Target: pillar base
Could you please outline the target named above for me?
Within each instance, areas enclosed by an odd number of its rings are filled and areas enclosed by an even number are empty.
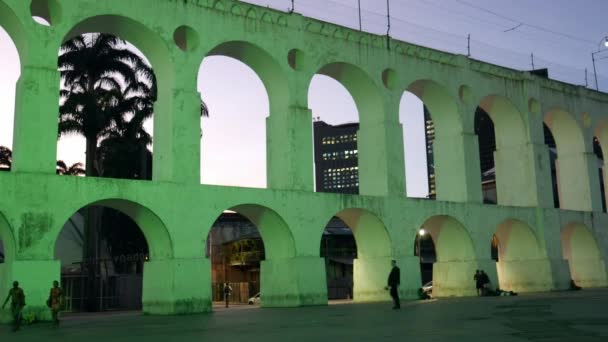
[[[549,259],[536,259],[534,260],[501,261],[497,262],[497,267],[500,286],[500,289],[517,292],[539,292],[548,291],[562,286],[563,281],[559,275],[563,265],[552,264]]]
[[[46,304],[53,281],[60,281],[60,263],[58,260],[26,261],[17,261],[10,262],[10,265],[3,265],[10,274],[6,279],[1,279],[0,281],[9,283],[4,287],[8,288],[12,287],[12,282],[17,281],[24,292],[26,305],[23,310],[23,315],[24,319],[33,319],[37,321],[51,321],[51,315],[50,311]],[[6,323],[11,321],[10,310],[5,308],[5,310],[0,310],[0,322]],[[1,302],[6,298],[7,292],[0,294]],[[7,303],[7,308],[10,304],[11,303]]]
[[[327,289],[325,267],[325,262],[323,258],[315,257],[295,257],[286,259],[274,259],[266,260],[261,262],[261,279],[260,283],[261,287],[260,300],[262,307],[290,307],[323,305],[327,305]]]
[[[212,307],[211,292],[211,268],[209,258],[193,258],[191,259],[174,259],[149,261],[144,264],[143,311],[147,314],[162,314],[167,315],[190,314],[210,312]]]
[[[606,271],[606,265],[603,259],[596,258],[588,258],[584,259],[576,259],[569,262],[571,276],[577,286],[585,288],[605,287],[608,286],[608,281]]]
[[[475,283],[473,277],[479,266],[478,262],[475,260],[470,260],[468,261],[456,261],[436,262],[433,266],[433,297],[449,297],[472,296],[476,295]]]
[[[388,277],[391,270],[391,263],[392,257],[372,257],[370,258],[360,258],[354,259],[353,270],[354,283],[353,298],[354,302],[367,302],[390,301],[390,295],[386,289]],[[402,280],[405,270],[401,270]]]

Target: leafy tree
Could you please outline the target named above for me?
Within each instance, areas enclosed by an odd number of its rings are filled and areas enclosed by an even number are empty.
[[[109,136],[111,132],[141,110],[151,108],[156,98],[156,83],[154,73],[141,57],[125,48],[126,42],[114,36],[105,34],[87,34],[75,38],[67,42],[62,46],[58,63],[62,81],[59,120],[59,136],[74,134],[85,136],[86,142],[86,176],[99,176],[97,149],[99,142]]]
[[[12,166],[12,151],[8,148],[4,146],[0,146],[0,171],[10,171]]]
[[[75,163],[68,167],[63,160],[58,160],[57,163],[56,173],[59,175],[64,175],[81,176],[85,174],[85,170],[83,164],[79,162]]]

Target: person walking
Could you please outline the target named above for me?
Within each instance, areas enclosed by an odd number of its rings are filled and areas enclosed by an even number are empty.
[[[59,325],[59,313],[61,309],[64,297],[63,290],[59,286],[58,280],[53,282],[53,287],[50,289],[49,298],[47,301],[47,304],[51,310],[53,323],[57,326]]]
[[[478,268],[473,278],[475,282],[476,286],[477,295],[480,296],[482,295],[483,281],[481,272]]]
[[[386,288],[388,291],[390,288],[390,294],[393,300],[393,309],[400,309],[400,301],[398,292],[398,288],[400,284],[400,269],[396,264],[396,260],[391,261],[392,268],[388,278],[388,285]]]
[[[3,310],[9,300],[11,300],[11,313],[13,317],[13,331],[19,330],[21,321],[21,314],[22,310],[25,305],[25,297],[24,292],[19,286],[18,281],[13,281],[13,288],[10,289],[7,297],[2,306]]]
[[[229,306],[229,298],[232,292],[232,289],[226,281],[224,284],[223,293],[224,291],[225,307],[228,308]]]

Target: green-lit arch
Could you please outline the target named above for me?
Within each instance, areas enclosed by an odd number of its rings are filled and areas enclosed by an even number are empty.
[[[508,219],[499,224],[495,232],[498,250],[498,260],[496,264],[500,288],[517,292],[544,291],[553,287],[553,277],[550,263],[546,257],[538,239],[533,230],[527,223],[514,219]]]
[[[572,280],[579,286],[584,287],[590,287],[607,286],[605,265],[599,248],[597,242],[592,233],[586,226],[580,223],[573,222],[564,226],[561,231],[562,253],[564,259],[568,261]]]
[[[421,100],[428,109],[434,123],[436,136],[449,136],[461,132],[463,128],[461,117],[458,110],[457,102],[450,94],[446,88],[437,82],[429,79],[417,80],[409,85],[406,90],[415,95]]]
[[[473,243],[469,233],[462,223],[453,217],[446,215],[439,215],[428,218],[420,228],[425,230],[432,238],[435,248],[436,261],[433,266],[433,295],[437,297],[460,296],[464,296],[473,295],[475,290],[471,285],[471,278],[475,270],[479,268]]]
[[[585,150],[584,136],[581,128],[571,113],[559,108],[554,108],[546,113],[544,117],[544,122],[552,133],[554,137],[558,153],[558,157],[562,155],[578,153],[583,153]]]
[[[150,62],[156,77],[158,98],[154,105],[154,125],[153,132],[154,140],[153,145],[154,151],[153,174],[155,178],[164,176],[166,166],[161,161],[171,160],[170,156],[174,153],[174,147],[171,143],[172,139],[171,123],[174,119],[170,118],[172,105],[175,72],[173,63],[166,42],[156,33],[142,23],[131,18],[117,15],[98,15],[84,19],[72,27],[64,36],[63,42],[81,34],[97,32],[111,34],[131,43],[139,49]],[[196,78],[193,76],[192,80],[193,84]]]
[[[255,204],[243,204],[229,208],[234,211],[244,216],[252,222],[257,228],[262,238],[264,245],[266,259],[281,259],[290,258],[295,255],[295,244],[293,236],[287,224],[279,214],[273,210],[264,206]]]
[[[290,97],[289,88],[286,76],[280,65],[273,56],[260,47],[252,43],[244,41],[229,41],[220,44],[210,50],[206,56],[224,56],[233,58],[238,60],[250,67],[258,76],[261,80],[268,94],[271,113],[285,111],[290,102]]]
[[[537,259],[541,257],[542,253],[537,240],[536,236],[529,225],[519,220],[510,219],[501,223],[498,227],[495,233],[498,240],[498,256],[500,261],[514,261],[530,259]]]
[[[316,74],[324,75],[332,78],[341,83],[348,91],[351,95],[356,105],[359,116],[359,120],[361,124],[361,128],[365,128],[369,122],[380,122],[384,121],[384,105],[380,91],[374,81],[367,73],[357,66],[348,63],[340,62],[333,62],[325,65],[318,70]]]
[[[164,223],[153,211],[146,207],[130,200],[109,198],[109,199],[98,200],[79,207],[73,207],[65,217],[59,221],[60,226],[55,228],[55,232],[54,236],[58,237],[64,223],[77,211],[88,206],[99,206],[114,209],[126,215],[134,221],[142,232],[148,244],[150,259],[156,261],[172,258],[174,254],[172,240],[168,230]]]
[[[512,146],[518,146],[523,144],[527,141],[525,125],[520,112],[513,104],[510,100],[502,96],[494,95],[488,95],[481,100],[479,105],[491,118],[495,128],[496,144],[497,149]]]
[[[357,247],[357,254],[359,259],[365,258],[384,257],[389,257],[392,255],[391,240],[387,229],[383,222],[373,213],[365,209],[357,208],[349,208],[340,211],[335,215],[339,218],[352,230]]]
[[[435,248],[437,260],[439,262],[469,261],[477,259],[473,243],[471,238],[465,227],[457,220],[451,216],[443,215],[437,215],[426,220],[422,227],[427,232],[431,235]]]
[[[28,60],[28,53],[26,37],[23,28],[22,24],[13,10],[8,5],[1,1],[0,2],[0,26],[7,32],[9,36],[12,40],[16,47],[22,66],[23,62]]]

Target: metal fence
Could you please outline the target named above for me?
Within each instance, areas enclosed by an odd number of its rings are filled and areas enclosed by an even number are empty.
[[[125,274],[94,278],[97,285],[98,292],[93,295],[98,311],[129,310],[140,310],[142,307],[142,289],[143,279],[141,274]],[[61,280],[61,285],[64,290],[65,300],[65,311],[70,312],[78,312],[85,311],[90,295],[86,275],[62,275]]]

